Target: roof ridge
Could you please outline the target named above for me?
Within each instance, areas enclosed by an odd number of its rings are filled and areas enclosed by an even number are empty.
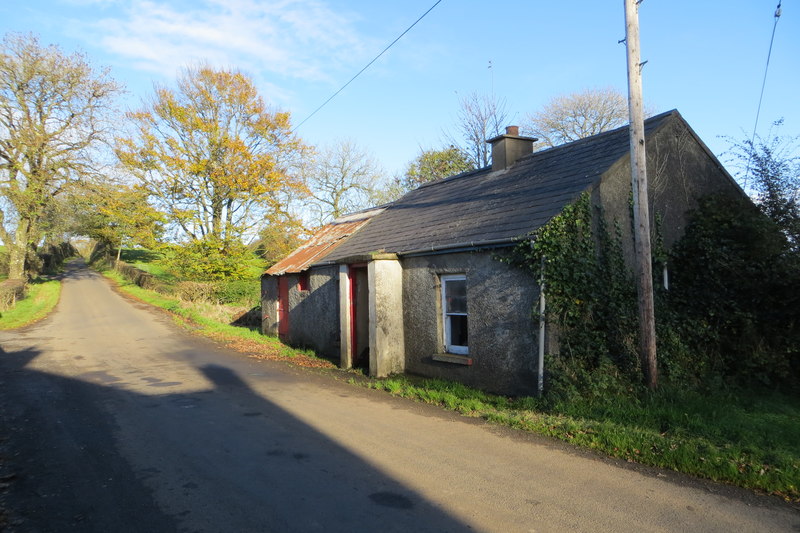
[[[607,137],[617,134],[622,130],[626,130],[630,127],[628,122],[625,125],[609,130],[561,144],[536,151],[519,159],[521,160],[528,159],[538,155],[550,153],[559,150],[572,148],[578,145],[593,142],[597,142],[600,138]],[[668,116],[673,115],[680,116],[676,108],[671,110],[666,111],[645,119],[645,125],[662,120]]]
[[[491,166],[487,166],[485,167],[469,170],[432,181],[426,182],[420,185],[414,189],[412,191],[433,186],[450,181],[468,176],[491,168]]]

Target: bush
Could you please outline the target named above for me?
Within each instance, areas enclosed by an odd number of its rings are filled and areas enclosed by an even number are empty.
[[[206,301],[212,303],[224,305],[233,305],[245,307],[252,307],[259,304],[260,294],[260,288],[258,282],[253,280],[232,280],[228,281],[203,282],[199,281],[186,281],[178,283],[175,294],[185,301]]]
[[[260,302],[260,283],[256,280],[246,279],[248,280],[232,280],[217,282],[215,286],[214,296],[221,304],[232,304],[250,307],[257,306]]]
[[[200,239],[181,245],[173,245],[166,248],[164,254],[164,263],[181,278],[193,281],[207,281],[231,279],[237,280],[247,277],[248,261],[253,254],[241,243],[233,241],[226,241],[214,238]]]
[[[765,385],[787,384],[797,387],[797,377],[792,365],[796,365],[800,351],[800,259],[778,226],[747,201],[740,198],[713,197],[703,200],[694,214],[684,237],[674,248],[670,259],[673,280],[666,304],[673,323],[693,349],[694,356],[691,367],[684,369],[701,381],[712,375],[724,380],[747,381],[755,379]]]
[[[5,278],[8,276],[9,264],[9,260],[8,253],[5,247],[0,247],[0,277]]]
[[[199,301],[211,301],[214,299],[214,295],[216,288],[216,284],[208,282],[184,281],[177,285],[175,294],[183,300],[192,302]]]
[[[0,283],[0,310],[7,310],[13,307],[17,301],[25,297],[27,286],[25,281],[16,279],[18,280],[7,280]]]

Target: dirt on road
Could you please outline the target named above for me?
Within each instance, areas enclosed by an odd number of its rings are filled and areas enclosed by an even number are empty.
[[[0,333],[0,494],[11,514],[0,518],[0,528],[12,532],[95,532],[404,531],[800,531],[800,512],[780,501],[651,469],[638,471],[573,450],[561,444],[446,413],[435,408],[344,384],[324,375],[269,360],[253,360],[176,327],[165,315],[117,295],[103,278],[75,262],[65,276],[61,302],[51,317],[25,330]]]

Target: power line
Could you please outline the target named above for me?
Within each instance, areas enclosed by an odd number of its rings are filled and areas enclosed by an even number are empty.
[[[292,130],[293,133],[325,106],[376,61],[396,43],[439,4],[443,0],[438,0],[413,23],[376,56],[364,67],[337,91],[326,100]]]
[[[769,48],[761,90],[757,111],[753,132],[751,139],[750,147],[751,151],[754,149],[754,140],[756,135],[760,114],[768,71],[774,40],[777,24],[781,14],[781,6],[782,0],[779,1],[774,14],[774,23]],[[753,153],[751,156],[745,175],[744,184],[744,188],[746,188],[750,170],[750,165]]]

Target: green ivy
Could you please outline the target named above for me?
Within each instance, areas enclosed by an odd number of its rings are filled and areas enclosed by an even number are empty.
[[[778,227],[744,198],[723,196],[703,199],[692,214],[684,236],[668,253],[661,234],[662,218],[654,216],[653,263],[659,372],[661,379],[679,387],[696,389],[758,384],[796,388],[800,369],[800,259]],[[521,243],[504,260],[528,270],[536,280],[544,280],[548,323],[557,336],[560,353],[548,355],[546,382],[550,396],[562,400],[578,393],[585,398],[612,391],[633,396],[640,390],[641,378],[637,348],[638,334],[635,285],[623,255],[621,231],[617,223],[610,232],[598,207],[593,209],[588,192]],[[671,276],[669,291],[662,282],[662,268],[668,267]]]
[[[611,235],[598,211],[594,217],[589,195],[585,194],[515,248],[509,261],[526,269],[537,279],[544,279],[547,304],[547,320],[552,330],[557,332],[560,354],[550,366],[549,385],[564,395],[591,389],[618,388],[628,390],[631,383],[638,383],[639,364],[636,349],[636,300],[631,278],[623,257],[619,226]],[[608,367],[614,367],[613,384],[609,384]]]
[[[704,198],[692,217],[684,236],[671,251],[670,258],[674,273],[672,285],[666,305],[671,323],[693,349],[691,368],[685,361],[689,375],[695,379],[798,387],[797,375],[800,365],[800,255],[794,250],[778,226],[744,199],[721,196]],[[675,357],[674,353],[667,352],[667,357]]]

